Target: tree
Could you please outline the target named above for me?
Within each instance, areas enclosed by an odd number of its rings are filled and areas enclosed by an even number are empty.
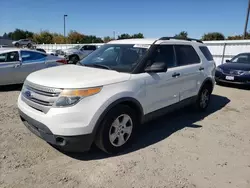
[[[8,39],[9,38],[7,33],[4,33],[3,36],[4,39]]]
[[[187,39],[188,37],[188,33],[185,31],[181,31],[180,33],[175,35],[174,37],[182,39]]]
[[[142,33],[139,33],[132,35],[131,39],[132,38],[144,38],[144,35]]]
[[[131,37],[129,34],[125,33],[120,35],[119,34],[118,39],[130,39]]]
[[[61,34],[55,33],[51,34],[53,35],[53,43],[60,44],[66,43],[64,42],[66,41],[63,35]]]
[[[53,35],[48,31],[43,31],[37,34],[34,34],[33,36],[33,40],[37,43],[43,44],[41,43],[49,44],[53,43]]]
[[[138,33],[136,34],[130,35],[126,33],[120,35],[119,34],[118,39],[125,39],[138,38],[144,38],[144,35],[142,33]]]
[[[202,36],[202,40],[204,41],[219,40],[225,40],[225,36],[221,33],[217,32],[209,32],[211,33],[207,33]]]
[[[103,43],[104,41],[100,38],[93,35],[88,35],[86,36],[85,36],[83,41],[81,42],[84,43]]]
[[[243,35],[237,35],[233,36],[228,36],[227,39],[230,40],[244,40]],[[246,39],[250,39],[250,32],[247,32],[245,38]]]
[[[28,39],[32,39],[34,34],[35,33],[26,30],[26,31],[19,29],[15,29],[15,31],[13,32],[11,32],[7,34],[9,38],[11,38],[13,40]]]
[[[68,35],[68,42],[71,43],[75,44],[78,43],[83,43],[85,36],[82,34],[76,31],[71,30]]]
[[[109,36],[107,36],[103,38],[103,41],[106,43],[112,40],[114,40]]]

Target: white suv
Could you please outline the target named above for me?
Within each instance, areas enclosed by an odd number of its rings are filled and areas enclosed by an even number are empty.
[[[209,50],[201,41],[191,39],[181,40],[166,37],[157,40],[139,39],[132,39],[112,41],[102,46],[85,58],[77,65],[68,65],[46,69],[30,74],[27,78],[18,99],[18,107],[21,118],[25,125],[35,134],[56,147],[65,151],[87,151],[93,143],[108,153],[117,153],[128,147],[135,135],[135,128],[144,122],[177,108],[193,104],[201,111],[207,108],[214,85],[215,64]]]

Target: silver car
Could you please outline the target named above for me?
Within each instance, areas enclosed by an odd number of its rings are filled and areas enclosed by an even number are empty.
[[[28,39],[21,39],[17,41],[13,41],[12,43],[15,47],[26,46],[30,48],[31,47],[35,45],[35,44],[32,40]]]
[[[56,66],[67,64],[67,62],[65,58],[61,58],[41,52],[33,50],[24,49],[6,48],[0,48],[0,85],[20,84],[23,83],[27,76],[31,73],[35,71],[51,67]]]

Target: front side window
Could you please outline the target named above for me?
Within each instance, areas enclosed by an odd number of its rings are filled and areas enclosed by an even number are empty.
[[[24,63],[28,63],[38,61],[36,62],[44,61],[46,56],[48,55],[40,53],[39,52],[27,51],[21,51],[22,62]]]
[[[131,72],[138,63],[140,59],[144,56],[150,46],[151,45],[146,45],[126,44],[106,44],[94,51],[80,62],[81,65],[94,67],[99,68],[103,68],[115,70],[119,72]]]
[[[83,50],[88,50],[92,51],[96,50],[96,46],[92,45],[87,45],[83,47]]]
[[[9,52],[0,54],[0,63],[9,62],[14,62],[19,61],[19,55],[17,51],[12,51],[14,52]]]
[[[168,68],[175,67],[175,57],[173,45],[159,45],[156,49],[156,50],[151,61],[151,63],[158,62],[165,62],[163,63],[167,64]]]
[[[177,64],[178,66],[182,66],[191,64],[195,64],[200,63],[200,59],[194,48],[190,45],[175,45],[175,48],[177,60]]]
[[[250,54],[240,54],[236,56],[230,61],[233,63],[237,63],[250,64]]]

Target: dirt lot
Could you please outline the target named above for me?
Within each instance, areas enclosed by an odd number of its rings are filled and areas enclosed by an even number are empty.
[[[82,154],[63,154],[29,132],[19,120],[16,103],[19,92],[19,87],[4,88],[0,93],[0,187],[30,188],[37,187],[81,187],[85,188],[104,187],[133,187],[138,188],[142,187],[191,188],[206,188],[210,187],[227,188],[233,187],[250,188],[250,91],[241,89],[216,86],[212,99],[212,103],[207,112],[203,114],[198,114],[188,109],[182,110],[152,122],[140,129],[140,134],[132,148],[119,156],[112,157],[105,155],[94,147],[90,152]]]

